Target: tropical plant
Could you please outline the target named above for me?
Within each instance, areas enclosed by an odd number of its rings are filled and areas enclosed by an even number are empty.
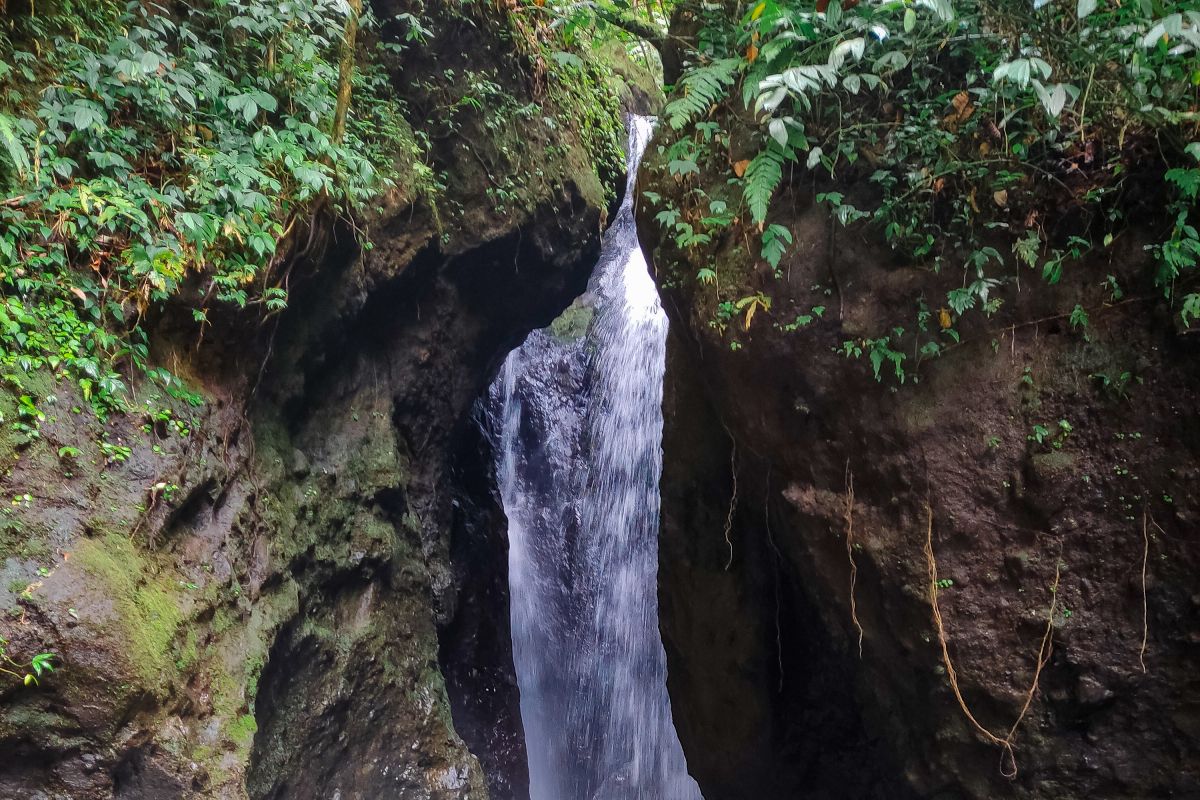
[[[49,369],[74,381],[99,415],[125,409],[130,371],[141,372],[168,390],[180,388],[171,374],[152,367],[142,321],[150,308],[185,291],[202,325],[215,302],[254,307],[269,315],[287,306],[282,265],[318,209],[329,207],[348,213],[387,186],[396,154],[411,152],[411,138],[377,68],[354,67],[351,28],[358,16],[338,0],[289,0],[285,9],[267,0],[204,0],[178,18],[154,3],[86,4],[63,1],[49,15],[11,15],[0,42],[0,228],[0,364],[9,369]],[[353,86],[357,113],[346,116]]]
[[[1200,10],[1151,2],[1018,2],[1014,0],[876,0],[811,4],[797,0],[755,0],[749,3],[695,4],[702,28],[664,116],[674,136],[661,144],[680,192],[661,201],[660,219],[691,225],[691,240],[715,234],[693,212],[698,197],[726,201],[743,230],[759,239],[751,254],[775,268],[786,251],[785,221],[773,218],[773,198],[787,175],[793,183],[805,170],[820,187],[816,197],[842,226],[865,220],[877,228],[903,258],[939,271],[962,271],[962,286],[948,291],[938,327],[909,326],[902,342],[892,332],[871,350],[893,364],[891,353],[940,351],[939,337],[953,337],[959,319],[970,313],[994,314],[1017,284],[1002,242],[1025,265],[1053,284],[1092,250],[1109,246],[1135,213],[1141,216],[1145,181],[1166,181],[1168,213],[1156,215],[1160,239],[1151,246],[1158,267],[1153,279],[1188,324],[1200,310],[1198,293],[1183,291],[1198,275],[1197,196],[1200,191],[1200,59]],[[749,119],[754,152],[731,157],[734,146]],[[1076,328],[1086,328],[1087,308],[1064,311]],[[726,285],[729,294],[748,288]]]
[[[8,641],[0,636],[0,672],[18,681],[25,686],[39,686],[40,678],[46,673],[54,673],[53,661],[57,658],[53,653],[45,652],[36,654],[28,662],[20,662],[9,656],[7,649]]]

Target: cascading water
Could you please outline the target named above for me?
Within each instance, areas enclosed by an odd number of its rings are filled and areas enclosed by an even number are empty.
[[[652,131],[650,120],[634,117],[630,124],[628,182],[624,202],[604,238],[602,253],[584,301],[595,312],[582,339],[570,340],[537,330],[508,358],[489,395],[488,412],[495,443],[501,499],[509,521],[511,611],[514,654],[528,754],[532,800],[699,800],[701,794],[690,775],[672,722],[657,612],[657,544],[662,422],[661,404],[667,322],[638,244],[632,208],[636,169]]]

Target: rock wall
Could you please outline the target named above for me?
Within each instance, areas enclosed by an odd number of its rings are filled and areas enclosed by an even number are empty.
[[[797,241],[775,273],[749,254],[742,238],[733,234],[709,248],[682,250],[663,240],[649,210],[641,212],[643,242],[656,267],[674,336],[668,365],[660,587],[673,704],[686,753],[707,799],[780,797],[1111,798],[1200,796],[1200,704],[1196,530],[1200,431],[1194,411],[1200,394],[1199,341],[1173,324],[1139,231],[1131,231],[1094,259],[1074,266],[1061,285],[1007,295],[1003,314],[964,327],[961,344],[911,370],[902,385],[839,353],[844,342],[878,335],[916,296],[942,297],[955,278],[897,262],[869,229],[834,226],[799,178],[776,197],[771,221],[789,226]],[[741,312],[723,333],[716,316],[715,288],[687,278],[714,264],[722,285],[770,295],[774,302],[747,326]],[[963,699],[954,695],[934,622],[926,542],[932,545],[942,626]],[[644,187],[670,197],[678,184],[651,159]],[[1067,313],[1079,299],[1095,312],[1086,331],[1072,330]],[[1110,273],[1127,289],[1124,302],[1106,302],[1101,281]],[[1010,754],[974,727],[966,712],[1002,740],[1019,718]],[[789,332],[785,325],[816,306],[826,312]],[[1042,647],[1044,665],[1024,716]]]
[[[493,112],[454,111],[452,131],[431,134],[430,166],[447,184],[435,203],[412,201],[401,186],[365,224],[372,248],[363,252],[348,225],[326,213],[315,216],[303,255],[291,267],[288,311],[265,320],[231,312],[201,332],[185,308],[167,309],[152,323],[155,358],[186,379],[200,406],[143,383],[132,388],[140,413],[96,421],[70,387],[35,373],[8,382],[0,402],[9,421],[26,393],[51,411],[34,438],[4,428],[0,449],[4,497],[16,498],[0,521],[0,632],[14,658],[46,650],[57,653],[59,669],[35,690],[0,682],[0,796],[94,798],[520,797],[527,779],[507,627],[506,542],[470,410],[507,353],[530,329],[548,324],[586,285],[619,166],[601,160],[566,110],[547,98],[544,70],[524,54],[504,10],[447,3],[413,6],[380,0],[374,10],[385,21],[404,11],[419,15],[433,38],[390,64],[416,130],[445,112],[455,75],[486,74],[515,106],[539,103],[540,115],[497,127]]]

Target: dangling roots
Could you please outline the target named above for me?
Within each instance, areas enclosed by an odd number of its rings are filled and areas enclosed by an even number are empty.
[[[1141,573],[1142,602],[1143,634],[1139,651],[1139,663],[1143,673],[1147,672],[1144,659],[1148,637],[1148,607],[1146,587],[1146,580],[1149,546],[1149,541],[1147,523],[1148,511],[1144,507],[1143,512],[1143,540],[1144,546]]]
[[[1010,779],[1017,777],[1017,767],[1013,743],[1018,729],[1027,713],[1037,692],[1041,673],[1052,653],[1053,622],[1061,573],[1061,563],[1056,558],[1056,572],[1051,591],[1051,603],[1048,611],[1046,629],[1039,648],[1034,675],[1023,705],[1016,720],[1003,738],[991,732],[978,721],[968,707],[960,689],[957,673],[949,655],[947,637],[937,598],[937,569],[932,540],[933,520],[932,508],[927,501],[925,505],[928,519],[927,536],[924,550],[927,562],[930,604],[941,650],[943,663],[954,694],[962,711],[977,732],[988,742],[1001,748],[1002,752],[1000,767],[1001,774]]]
[[[862,659],[864,630],[857,616],[856,605],[856,590],[857,567],[853,549],[853,516],[854,500],[853,475],[847,458],[845,474],[846,478],[846,502],[844,515],[846,526],[846,549],[850,566],[850,579],[849,592],[851,619],[858,633],[858,651],[860,659]]]
[[[734,553],[731,537],[732,524],[738,497],[736,455],[736,444],[731,444],[731,454],[730,458],[732,478],[732,490],[729,508],[724,529],[724,537],[729,550],[729,555],[725,570],[729,570],[732,564]]]
[[[1143,673],[1147,672],[1145,661],[1148,639],[1148,613],[1147,580],[1148,561],[1150,542],[1147,525],[1147,520],[1165,537],[1165,533],[1152,516],[1148,516],[1148,511],[1144,506],[1143,513],[1143,555],[1141,573],[1142,612],[1143,622],[1143,634],[1139,651],[1139,662]]]

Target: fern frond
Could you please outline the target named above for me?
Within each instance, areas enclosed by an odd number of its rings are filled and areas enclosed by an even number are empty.
[[[689,71],[681,80],[682,94],[666,106],[665,112],[668,122],[673,129],[678,130],[708,113],[712,106],[724,97],[726,89],[733,83],[740,62],[739,58],[725,58],[716,60],[709,64]]]
[[[744,177],[743,196],[750,210],[754,223],[761,225],[765,220],[773,194],[782,180],[782,168],[787,153],[773,139],[767,147],[753,158],[747,168]]]

